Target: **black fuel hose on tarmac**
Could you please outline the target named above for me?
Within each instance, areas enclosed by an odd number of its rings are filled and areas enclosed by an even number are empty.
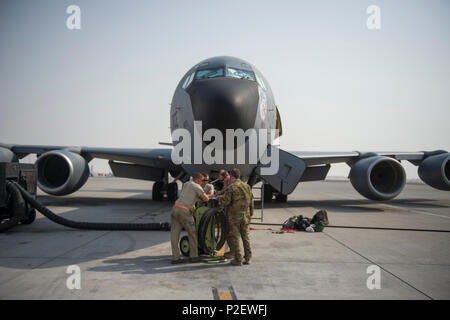
[[[14,181],[8,181],[7,184],[11,190],[15,189],[19,191],[25,200],[33,207],[53,222],[72,228],[88,230],[105,230],[112,231],[110,230],[133,231],[170,231],[170,223],[165,222],[155,223],[144,223],[140,224],[132,223],[111,223],[89,222],[72,221],[57,215],[43,205],[31,196],[24,188]]]
[[[359,229],[378,230],[382,230],[403,231],[414,231],[433,232],[442,232],[446,233],[450,232],[450,230],[443,230],[423,229],[399,228],[378,227],[373,227],[353,226],[341,226],[327,225],[329,226],[325,226],[325,228],[336,228],[355,229]],[[254,225],[258,225],[277,226],[281,226],[284,224],[268,223],[252,223],[252,222],[249,224]]]
[[[84,222],[69,220],[65,218],[58,216],[35,199],[21,186],[16,181],[7,181],[6,185],[8,192],[13,196],[13,215],[8,222],[0,224],[0,232],[8,229],[16,225],[22,217],[20,213],[24,211],[24,200],[41,213],[52,221],[70,228],[89,230],[106,230],[111,231],[115,230],[128,231],[170,231],[170,223],[166,222],[138,224],[134,223],[111,223],[89,222]],[[438,232],[449,233],[450,230],[420,229],[406,228],[371,227],[355,226],[337,226],[329,225],[325,228],[337,228],[356,229],[379,230],[406,231]],[[204,219],[203,224],[206,228],[213,217],[217,217],[217,210],[213,210],[210,214],[202,216]],[[281,226],[284,224],[270,223],[255,223],[251,222],[250,224],[255,225]],[[226,235],[226,219],[219,219],[224,225],[224,230]],[[220,243],[225,243],[225,237],[220,237]],[[203,243],[202,248],[205,243],[204,239],[198,239]],[[206,234],[206,232],[200,232],[201,235]]]
[[[5,231],[17,225],[25,215],[26,209],[25,201],[20,191],[11,183],[6,183],[6,189],[10,195],[11,199],[11,204],[9,209],[11,212],[11,217],[8,219],[4,219],[0,224],[0,232]]]

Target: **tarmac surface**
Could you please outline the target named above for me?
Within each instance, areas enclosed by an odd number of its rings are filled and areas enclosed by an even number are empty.
[[[254,225],[251,234],[253,256],[252,265],[236,267],[229,264],[187,263],[171,265],[170,233],[162,231],[87,231],[72,229],[56,224],[39,214],[32,225],[22,225],[0,234],[0,299],[213,299],[217,298],[254,299],[450,299],[450,233],[442,232],[326,228],[322,233],[299,232],[279,234],[279,226]],[[282,223],[289,217],[300,214],[311,217],[320,209],[327,209],[331,225],[443,230],[450,230],[450,193],[433,189],[423,184],[408,184],[398,198],[388,202],[373,202],[362,197],[345,180],[301,183],[285,203],[265,204],[263,223]],[[56,213],[73,220],[96,222],[133,222],[137,223],[170,221],[171,203],[151,201],[151,182],[114,178],[91,178],[81,190],[66,197],[54,197],[39,193],[38,199]],[[75,269],[80,271],[80,289],[73,288],[74,273]],[[375,282],[379,270],[379,288],[369,289]],[[260,210],[255,210],[255,219],[260,215]]]

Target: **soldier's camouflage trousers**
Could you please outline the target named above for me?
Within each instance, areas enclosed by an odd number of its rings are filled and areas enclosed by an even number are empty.
[[[225,210],[225,214],[228,224],[228,228],[226,236],[226,241],[232,255],[234,256],[234,249],[232,244],[231,227],[230,217],[229,210]]]
[[[249,229],[250,217],[248,217],[242,213],[238,213],[230,212],[229,217],[229,222],[231,246],[231,250],[234,254],[235,260],[241,262],[242,258],[240,246],[240,238],[242,238],[243,245],[244,249],[244,257],[246,260],[250,260],[252,255],[250,244],[249,233]]]

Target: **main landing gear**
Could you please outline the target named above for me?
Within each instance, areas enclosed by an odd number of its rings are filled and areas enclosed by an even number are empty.
[[[285,195],[281,193],[276,192],[270,184],[264,184],[264,201],[265,203],[269,203],[272,202],[273,197],[275,194],[276,201],[282,203],[288,202],[287,201],[287,195]]]
[[[165,195],[169,201],[175,201],[178,197],[178,184],[175,182],[170,183],[166,183],[163,181],[157,181],[153,183],[152,194],[152,199],[155,201],[160,201],[164,200]]]

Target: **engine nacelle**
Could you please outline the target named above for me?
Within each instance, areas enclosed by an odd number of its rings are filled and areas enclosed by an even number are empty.
[[[441,154],[427,157],[420,165],[418,169],[418,174],[422,181],[423,181],[430,186],[437,189],[446,191],[450,191],[450,153],[445,153]]]
[[[85,184],[89,176],[89,170],[88,163],[81,155],[65,150],[55,150],[44,153],[37,159],[36,163],[38,171],[38,185],[40,189],[47,193],[54,195],[66,195],[75,192]]]
[[[381,156],[374,156],[362,159],[358,161],[352,166],[349,177],[354,188],[362,195],[369,199],[376,200],[389,200],[395,198],[404,188],[406,181],[406,175],[403,167],[400,162],[392,158]]]
[[[10,150],[6,148],[0,147],[0,162],[5,162],[9,163],[12,162],[17,162],[17,158],[15,154]]]

